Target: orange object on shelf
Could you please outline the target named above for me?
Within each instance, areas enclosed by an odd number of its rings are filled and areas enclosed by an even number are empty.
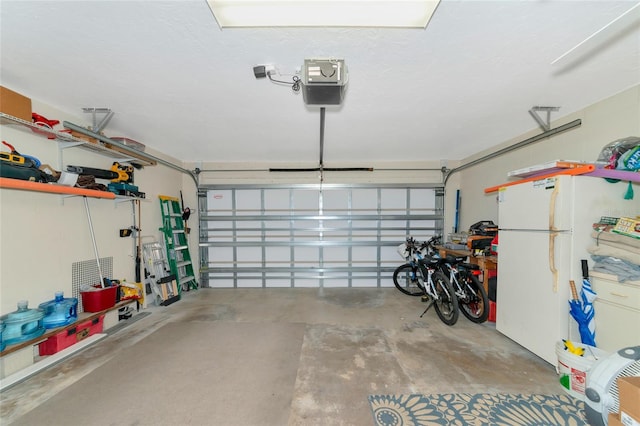
[[[551,173],[559,171],[559,169],[574,168],[581,167],[588,164],[588,163],[581,161],[575,161],[555,160],[549,162],[528,167],[512,171],[507,174],[508,177],[516,177],[525,178],[543,174]]]
[[[87,196],[97,198],[115,199],[116,198],[115,194],[111,192],[80,188],[51,184],[34,182],[30,181],[8,178],[0,178],[0,188],[17,189],[22,190],[72,195]]]
[[[555,172],[538,176],[534,176],[527,178],[501,184],[493,187],[485,188],[484,193],[490,193],[495,192],[504,187],[511,186],[523,183],[539,180],[550,178],[559,175],[580,175],[592,172],[595,170],[595,165],[591,164],[579,167],[563,169]]]

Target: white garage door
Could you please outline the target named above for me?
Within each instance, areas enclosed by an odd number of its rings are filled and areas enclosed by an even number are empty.
[[[442,234],[443,220],[443,189],[439,186],[400,186],[324,185],[321,189],[316,185],[268,186],[214,186],[200,188],[200,231],[201,283],[203,287],[382,287],[393,286],[391,277],[394,269],[403,261],[395,249],[409,235],[421,240],[435,234]]]

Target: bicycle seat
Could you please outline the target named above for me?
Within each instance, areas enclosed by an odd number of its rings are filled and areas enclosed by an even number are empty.
[[[444,261],[445,260],[440,258],[434,257],[427,257],[423,259],[418,260],[420,261],[418,262],[424,265],[426,264],[432,266],[436,266],[440,263]]]
[[[475,264],[467,263],[460,263],[458,266],[465,269],[472,270],[479,270],[481,269],[479,265]]]
[[[466,260],[466,256],[459,256],[447,255],[446,258],[447,263],[449,263],[452,265],[460,264]]]

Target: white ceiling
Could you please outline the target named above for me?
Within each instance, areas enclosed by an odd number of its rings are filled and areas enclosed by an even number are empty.
[[[324,147],[324,166],[415,160],[459,160],[537,127],[528,110],[535,105],[562,107],[552,118],[563,116],[640,83],[640,18],[620,22],[586,44],[586,48],[553,66],[551,62],[632,7],[638,1],[468,1],[442,0],[426,30],[404,29],[220,29],[205,1],[15,1],[1,0],[0,5],[1,41],[1,82],[5,86],[79,116],[82,107],[109,107],[116,113],[105,130],[107,136],[126,136],[185,161],[251,162],[317,164],[319,156],[320,108],[304,106],[301,93],[295,94],[289,87],[254,78],[252,67],[257,64],[274,64],[284,79],[290,79],[306,58],[329,57],[344,58],[349,71],[349,85],[344,103],[339,109],[327,108]]]

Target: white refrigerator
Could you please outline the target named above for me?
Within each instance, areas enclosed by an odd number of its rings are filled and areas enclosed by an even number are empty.
[[[594,242],[591,236],[592,226],[603,216],[635,216],[640,214],[640,187],[634,183],[635,197],[631,200],[623,199],[629,182],[610,183],[599,177],[573,176],[558,176],[553,178],[522,183],[501,188],[498,192],[498,216],[499,236],[496,328],[500,332],[553,365],[558,364],[554,346],[561,338],[580,342],[577,325],[569,313],[570,286],[569,281],[574,280],[579,291],[582,280],[581,259],[589,259],[589,266],[594,265],[586,249]]]

